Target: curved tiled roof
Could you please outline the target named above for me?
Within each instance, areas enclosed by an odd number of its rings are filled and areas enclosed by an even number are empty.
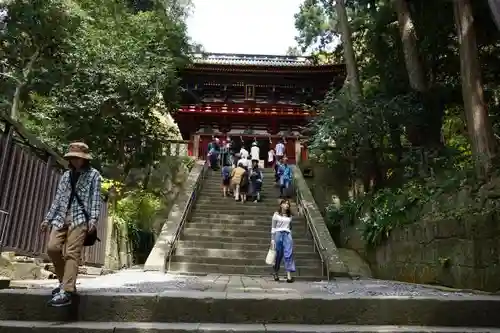
[[[203,54],[193,54],[193,62],[196,64],[221,65],[236,66],[258,66],[281,67],[305,67],[318,66],[317,64],[313,63],[309,57],[286,56],[266,55],[255,55],[233,54],[207,53]]]

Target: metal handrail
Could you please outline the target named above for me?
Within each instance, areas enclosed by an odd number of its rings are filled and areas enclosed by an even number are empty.
[[[9,224],[9,220],[10,214],[8,211],[2,210],[0,208],[0,254],[2,251],[4,246],[6,233]]]
[[[330,280],[330,276],[329,263],[325,258],[324,252],[326,249],[322,244],[315,225],[312,222],[308,209],[303,203],[303,198],[299,188],[296,183],[294,176],[293,179],[293,184],[296,196],[297,205],[300,207],[302,212],[305,217],[308,228],[311,233],[313,240],[314,246],[320,257],[323,277],[325,274],[325,268],[326,272],[327,280]],[[295,166],[295,169],[297,169],[301,172],[298,166]]]
[[[195,185],[193,189],[187,205],[184,210],[181,217],[181,221],[179,226],[176,231],[173,238],[169,243],[170,247],[167,255],[168,259],[167,271],[170,271],[171,259],[176,249],[177,244],[181,234],[184,228],[184,226],[190,214],[194,204],[196,202],[197,196],[200,190],[203,183],[208,170],[208,160],[206,160],[200,173],[196,181]]]

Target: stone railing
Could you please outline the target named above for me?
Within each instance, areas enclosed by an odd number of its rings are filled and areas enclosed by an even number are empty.
[[[144,266],[144,270],[149,271],[157,271],[166,272],[179,237],[190,214],[207,172],[208,167],[205,161],[198,161],[192,169],[185,183],[184,189],[177,197],[174,204],[170,210],[167,218],[164,224],[153,248],[148,257]]]
[[[308,228],[313,238],[316,250],[319,254],[322,262],[325,275],[330,279],[330,277],[349,276],[348,269],[339,256],[338,250],[330,234],[326,224],[299,167],[295,165],[293,173],[293,177],[294,187],[296,195],[296,199],[299,211],[306,219]]]

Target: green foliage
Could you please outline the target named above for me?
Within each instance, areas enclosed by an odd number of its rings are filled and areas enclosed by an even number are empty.
[[[7,56],[2,59],[1,74],[10,80],[0,80],[0,102],[11,106],[15,97],[16,88],[20,88],[19,109],[22,121],[45,141],[52,143],[62,151],[68,141],[84,139],[91,146],[97,165],[117,167],[125,176],[130,169],[151,165],[162,156],[168,140],[172,138],[177,139],[178,131],[164,120],[166,114],[177,108],[178,86],[178,71],[188,63],[188,54],[191,48],[186,32],[185,20],[189,2],[167,1],[150,1],[146,3],[129,3],[117,0],[107,1],[84,0],[76,2],[63,0],[34,1],[14,0],[1,7],[5,8],[4,27],[0,32],[4,38],[0,38],[1,53]],[[32,67],[28,66],[33,57]]]
[[[344,1],[347,9],[357,63],[363,85],[363,98],[355,103],[343,91],[331,93],[315,107],[322,111],[312,125],[309,147],[311,156],[321,163],[347,174],[350,200],[329,205],[326,217],[332,229],[354,225],[360,227],[367,244],[375,247],[396,227],[427,218],[462,218],[482,213],[496,206],[491,199],[491,191],[484,195],[481,183],[474,177],[470,143],[464,113],[460,73],[460,63],[452,3],[439,1],[430,3],[407,1],[417,37],[416,51],[422,63],[427,91],[415,92],[409,84],[411,70],[406,68],[403,42],[401,38],[395,9],[392,1],[372,0]],[[302,51],[321,53],[323,58],[342,62],[342,47],[337,29],[337,14],[330,1],[304,0],[299,12],[295,17],[299,35],[297,42]],[[500,128],[498,81],[500,69],[495,59],[500,51],[497,41],[499,33],[493,24],[487,1],[473,1],[476,30],[490,118],[495,131]],[[459,198],[464,193],[471,198],[465,201]],[[324,55],[330,50],[330,57]]]
[[[14,0],[0,3],[0,103],[2,110],[15,109],[24,126],[62,154],[70,141],[83,139],[91,148],[94,159],[93,164],[100,169],[105,178],[102,189],[104,196],[114,189],[112,214],[116,221],[128,230],[129,238],[137,242],[144,233],[152,233],[154,216],[166,205],[169,194],[168,185],[173,182],[181,166],[192,167],[192,161],[168,156],[169,139],[180,139],[178,130],[168,118],[168,114],[177,108],[179,85],[179,71],[189,63],[189,54],[192,47],[186,32],[186,19],[191,6],[191,0],[112,0],[108,1],[86,0]]]
[[[116,208],[114,212],[115,221],[118,223],[125,224],[135,233],[139,230],[152,231],[155,216],[162,207],[163,204],[160,198],[149,192],[144,190],[135,190],[129,192],[121,199],[117,201]]]

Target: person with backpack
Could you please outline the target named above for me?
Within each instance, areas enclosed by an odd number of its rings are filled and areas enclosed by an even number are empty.
[[[293,176],[291,167],[288,163],[288,160],[286,156],[285,156],[279,166],[278,171],[280,190],[280,197],[283,198],[287,198],[289,195],[289,190],[292,180],[292,176]]]
[[[222,168],[221,174],[222,176],[222,181],[223,197],[227,197],[229,190],[230,185],[232,168],[231,167],[228,161],[227,160]]]
[[[218,168],[218,162],[220,151],[220,140],[216,137],[214,141],[209,143],[208,148],[208,156],[210,164],[211,169],[213,170],[217,170]]]
[[[241,202],[244,203],[247,201],[247,194],[248,196],[250,182],[249,177],[249,169],[248,167],[244,165],[243,167],[245,171],[242,176],[241,179],[239,188],[240,190],[240,194]]]
[[[235,201],[238,201],[240,198],[241,185],[243,177],[246,175],[246,171],[242,164],[242,163],[243,162],[239,161],[237,167],[232,170],[230,176],[230,182],[232,190],[233,190]]]
[[[78,273],[78,267],[84,246],[93,245],[97,239],[97,225],[101,208],[101,176],[99,172],[90,166],[91,157],[88,146],[82,142],[75,142],[70,144],[68,153],[63,157],[69,161],[69,170],[63,173],[58,185],[55,197],[45,218],[41,225],[40,231],[45,232],[51,228],[47,249],[48,255],[53,263],[56,275],[59,281],[59,286],[52,291],[52,297],[48,305],[55,307],[61,307],[71,305],[73,297],[76,291],[76,281]],[[63,255],[63,246],[65,250]]]
[[[251,183],[252,195],[255,203],[260,201],[260,193],[262,186],[263,179],[263,175],[259,167],[259,161],[257,160],[253,160],[252,163],[252,168],[250,172],[250,181]]]

